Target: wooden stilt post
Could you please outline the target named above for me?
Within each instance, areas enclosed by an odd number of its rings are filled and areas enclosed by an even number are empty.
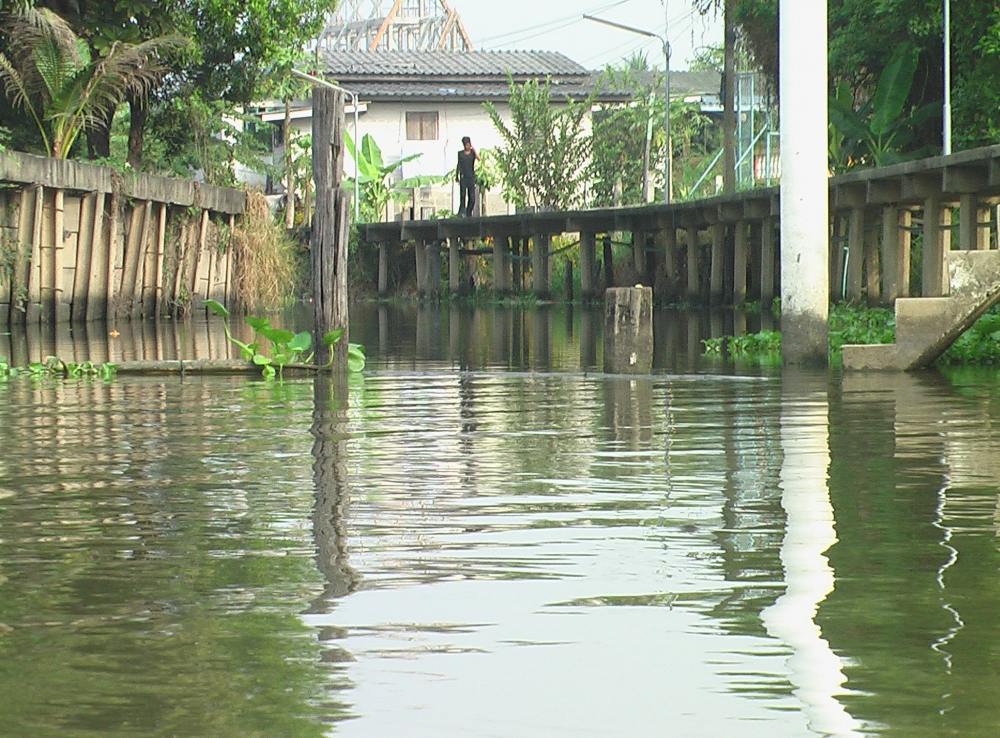
[[[701,296],[700,291],[699,257],[698,246],[698,231],[695,225],[691,224],[686,227],[687,267],[687,299],[691,302],[699,301]]]
[[[349,336],[347,281],[347,256],[350,196],[341,190],[340,183],[343,175],[344,157],[343,135],[344,125],[344,97],[341,92],[315,85],[313,89],[313,171],[316,188],[316,205],[311,239],[315,325],[314,334],[317,363],[324,364],[331,355],[322,338],[329,331],[342,328],[343,334],[333,348],[332,371],[345,372],[347,367],[347,348]]]
[[[666,282],[666,293],[665,297],[668,301],[672,301],[679,297],[677,274],[676,254],[677,250],[676,235],[676,229],[671,225],[661,230],[663,263]]]
[[[712,224],[711,231],[712,240],[710,282],[710,299],[713,304],[721,304],[723,297],[724,269],[725,227],[722,223]]]
[[[760,297],[763,311],[766,312],[770,307],[776,293],[775,276],[775,237],[774,218],[770,216],[764,218],[761,224],[760,277],[761,284]]]
[[[606,234],[603,239],[602,243],[603,251],[603,261],[605,273],[605,288],[613,287],[615,283],[614,272],[613,255],[612,240],[610,234]]]
[[[911,293],[910,280],[912,234],[911,230],[912,222],[912,212],[904,209],[898,212],[897,237],[898,241],[897,280],[899,297],[909,297]]]
[[[732,301],[733,305],[741,305],[746,302],[747,290],[748,236],[748,223],[744,221],[737,221],[734,225],[734,249],[733,272],[733,286]]]
[[[581,297],[584,301],[592,300],[596,293],[594,282],[596,253],[596,233],[588,231],[580,233],[580,263]]]
[[[453,237],[448,240],[449,272],[449,290],[452,295],[459,295],[462,291],[462,270],[461,268],[462,260],[460,252],[460,243],[459,239]]]
[[[386,298],[388,295],[388,278],[389,244],[383,241],[378,244],[378,298]]]
[[[881,264],[878,234],[875,229],[866,229],[864,237],[864,257],[866,298],[868,305],[875,306],[881,302],[881,287],[880,280]]]
[[[533,239],[532,250],[532,285],[534,294],[540,299],[547,299],[550,293],[549,280],[549,257],[550,235],[546,232],[536,234]]]

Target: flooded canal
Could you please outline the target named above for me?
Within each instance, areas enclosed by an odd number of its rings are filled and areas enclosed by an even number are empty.
[[[451,736],[576,738],[583,736],[992,736],[1000,734],[996,676],[1000,668],[1000,373],[975,371],[886,377],[723,368],[700,357],[700,338],[759,326],[760,317],[658,315],[654,375],[634,379],[602,375],[599,312],[355,307],[352,337],[368,347],[369,369],[343,389],[303,379],[277,384],[245,379],[0,380],[0,734],[7,736]],[[137,326],[111,338],[99,327],[0,336],[0,352],[20,363],[49,354],[96,360],[228,356],[220,325]]]

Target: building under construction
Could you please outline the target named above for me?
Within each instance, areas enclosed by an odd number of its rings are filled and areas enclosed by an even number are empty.
[[[459,15],[445,0],[341,0],[336,11],[332,12],[317,42],[320,50],[419,51],[452,51],[461,52],[473,50],[472,43]]]

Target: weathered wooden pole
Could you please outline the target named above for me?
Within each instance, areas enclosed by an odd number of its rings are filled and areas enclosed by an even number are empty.
[[[782,183],[780,191],[782,316],[782,357],[786,364],[809,363],[828,364],[829,252],[827,13],[827,0],[780,0],[779,15],[780,99],[795,102],[783,108],[780,125]]]
[[[699,265],[698,228],[693,223],[689,223],[685,228],[686,240],[687,280],[686,291],[687,301],[692,302],[700,301],[701,295]]]
[[[383,241],[378,244],[378,281],[377,286],[379,299],[388,297],[388,288],[389,246],[388,242]]]
[[[737,221],[734,225],[733,287],[732,300],[732,305],[741,305],[746,302],[747,292],[747,265],[749,256],[748,235],[749,224],[745,221]]]
[[[610,234],[606,234],[603,239],[602,243],[603,251],[603,261],[605,273],[605,286],[610,288],[614,286],[614,272],[613,257],[612,240]]]
[[[532,280],[533,292],[539,299],[544,300],[550,298],[549,273],[549,263],[550,233],[542,232],[534,235],[531,252],[532,256]]]
[[[881,230],[881,265],[883,274],[882,287],[882,298],[888,304],[892,305],[899,294],[899,263],[900,249],[899,226],[899,214],[896,207],[891,205],[882,207]]]
[[[329,330],[342,329],[343,335],[333,348],[333,361],[331,368],[335,371],[346,371],[349,333],[347,281],[347,257],[350,195],[340,189],[344,160],[343,132],[344,128],[344,95],[338,91],[318,86],[313,88],[312,142],[313,146],[313,171],[316,188],[316,205],[311,240],[314,302],[314,333],[317,364],[326,364],[330,354],[322,339]]]
[[[775,242],[774,217],[768,216],[761,222],[760,277],[760,296],[763,312],[767,312],[775,295]]]
[[[711,231],[712,242],[711,253],[710,278],[710,301],[714,304],[720,304],[723,300],[725,254],[725,226],[720,223],[712,224]]]
[[[592,300],[596,293],[594,282],[595,273],[596,241],[596,236],[594,232],[585,231],[580,233],[580,264],[581,286],[581,298],[585,301]]]
[[[858,302],[861,298],[863,275],[863,270],[865,223],[865,209],[859,206],[851,208],[849,218],[847,260],[846,270],[847,274],[847,287],[845,298],[851,302]]]

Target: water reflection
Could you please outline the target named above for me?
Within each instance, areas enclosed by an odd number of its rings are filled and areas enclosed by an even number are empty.
[[[810,729],[823,736],[859,736],[858,725],[838,700],[846,680],[841,660],[832,650],[815,621],[816,611],[834,588],[834,572],[824,554],[837,540],[827,478],[830,461],[828,407],[824,375],[810,378],[788,369],[782,378],[781,446],[783,459],[781,469],[782,506],[786,514],[785,533],[781,548],[781,560],[784,572],[785,590],[775,603],[763,611],[761,616],[769,634],[785,643],[792,651],[788,662],[796,695],[803,705]]]
[[[538,311],[432,306],[413,311],[387,306],[355,306],[353,335],[368,346],[373,371],[347,387],[303,380],[279,384],[213,379],[0,383],[0,722],[13,735],[211,735],[475,736],[682,735],[790,736],[857,733],[924,737],[993,735],[999,728],[992,675],[1000,668],[997,497],[1000,480],[1000,394],[995,376],[794,378],[751,369],[709,374],[698,342],[713,330],[731,331],[735,317],[662,313],[656,325],[656,369],[649,377],[607,377],[600,373],[601,313],[580,308]],[[183,327],[128,336],[129,351],[216,350],[215,338],[176,339]],[[60,339],[68,350],[120,350],[120,343],[89,329]],[[38,336],[8,339],[40,347]]]

